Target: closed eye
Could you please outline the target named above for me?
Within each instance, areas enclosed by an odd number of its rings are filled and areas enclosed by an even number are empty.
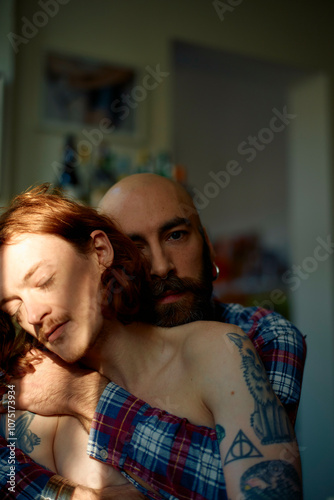
[[[37,289],[38,288],[45,290],[49,288],[53,283],[54,279],[54,275],[53,274],[50,278],[40,284],[37,285]]]
[[[20,308],[22,303],[21,302],[17,305],[16,309],[14,304],[7,308],[3,308],[3,311],[8,314],[11,318],[13,320],[17,322],[18,322],[18,320],[20,312]]]

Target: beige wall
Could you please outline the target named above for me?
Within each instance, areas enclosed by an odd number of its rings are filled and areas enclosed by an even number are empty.
[[[159,64],[162,70],[172,74],[151,94],[147,104],[149,134],[145,145],[154,150],[171,148],[173,74],[171,66],[171,43],[174,38],[238,53],[305,68],[320,69],[330,73],[334,72],[331,31],[330,0],[316,3],[286,0],[275,2],[264,0],[241,1],[231,0],[232,5],[239,5],[225,12],[223,22],[219,17],[211,1],[203,0],[144,0],[62,0],[63,5],[59,5],[59,12],[26,43],[18,45],[16,80],[15,138],[13,136],[13,169],[14,191],[20,190],[37,181],[53,181],[52,161],[60,160],[63,136],[43,131],[40,119],[41,66],[44,50],[51,49],[88,56],[108,61],[135,65],[144,71],[146,64],[155,67]],[[42,10],[37,0],[17,0],[17,25],[15,33],[21,36],[24,23],[23,16],[33,22],[35,13]]]
[[[0,197],[0,203],[3,204],[7,198],[11,190],[11,183],[10,166],[12,168],[11,145],[13,134],[13,123],[14,87],[14,78],[15,54],[5,35],[12,30],[15,22],[14,7],[14,3],[9,0],[3,0],[0,4],[0,73],[4,79],[3,100],[0,104]]]

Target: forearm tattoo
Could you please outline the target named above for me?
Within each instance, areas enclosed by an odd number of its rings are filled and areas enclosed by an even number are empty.
[[[240,482],[240,487],[243,494],[243,500],[296,500],[302,500],[302,492],[301,483],[298,474],[293,466],[285,461],[279,460],[263,461],[247,469],[242,476]]]

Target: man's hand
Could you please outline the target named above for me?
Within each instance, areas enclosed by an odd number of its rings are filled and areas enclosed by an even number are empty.
[[[107,487],[102,490],[94,490],[80,486],[76,487],[72,495],[71,500],[145,500],[147,497],[140,493],[133,485],[129,484],[124,485]]]
[[[9,385],[15,385],[15,407],[19,410],[27,410],[37,414],[44,415],[66,414],[75,416],[80,420],[88,433],[97,404],[102,393],[109,381],[97,372],[83,368],[76,364],[68,364],[62,361],[59,357],[52,353],[38,351],[38,359],[34,358],[35,351],[27,355],[31,361],[26,374],[21,378],[12,378]],[[3,413],[7,410],[1,406],[0,412]]]

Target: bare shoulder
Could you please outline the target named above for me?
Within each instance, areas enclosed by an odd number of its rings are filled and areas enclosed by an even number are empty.
[[[243,378],[242,352],[256,360],[256,352],[248,336],[237,325],[226,324],[215,322],[199,322],[187,325],[188,331],[183,341],[181,359],[187,377],[205,407],[212,412],[214,407],[231,403],[231,394],[241,394],[243,398],[247,396],[246,388]]]
[[[197,321],[183,326],[184,330],[183,338],[182,351],[185,360],[196,363],[199,359],[204,361],[208,356],[211,359],[216,356],[225,356],[230,358],[235,351],[235,344],[234,339],[241,339],[247,343],[251,343],[246,334],[237,325],[211,321]]]

